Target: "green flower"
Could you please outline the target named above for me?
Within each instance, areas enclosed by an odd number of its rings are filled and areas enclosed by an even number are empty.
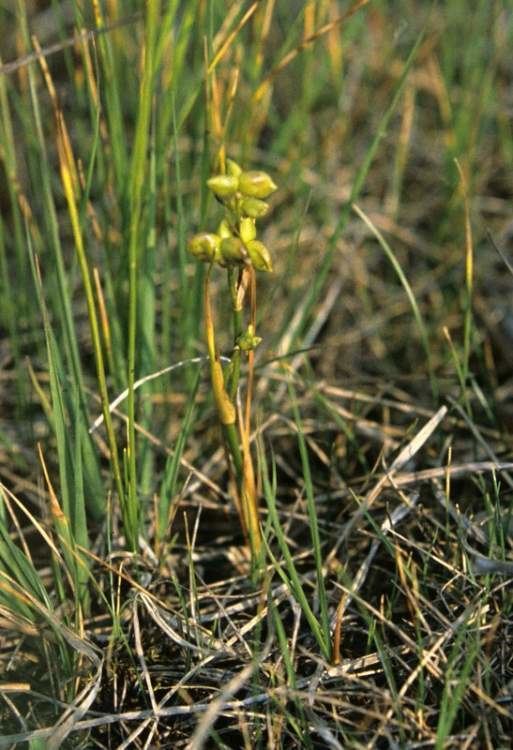
[[[249,217],[256,219],[261,218],[267,214],[269,210],[269,205],[264,201],[257,198],[247,197],[242,200],[240,205],[243,213]]]
[[[238,181],[238,190],[245,196],[260,199],[265,199],[278,188],[271,178],[266,172],[260,171],[249,171],[240,173]]]
[[[220,251],[221,239],[217,234],[203,232],[195,235],[188,241],[188,249],[191,254],[199,260],[209,262],[213,262],[218,260],[220,256]]]
[[[263,243],[257,240],[252,240],[246,244],[247,251],[252,264],[255,269],[263,271],[270,272],[273,270],[271,257],[269,251]]]
[[[242,172],[241,167],[233,160],[228,158],[226,161],[227,174],[234,177],[238,178]]]
[[[240,220],[240,236],[244,244],[256,239],[256,231],[255,220],[249,217],[245,217]]]
[[[229,223],[225,218],[220,223],[218,227],[217,232],[221,239],[225,239],[234,236]]]
[[[237,191],[239,182],[238,177],[231,175],[216,175],[207,180],[208,186],[218,198],[223,199],[233,197]]]
[[[246,255],[242,241],[237,237],[229,237],[222,240],[220,244],[220,254],[223,262],[227,264],[240,263],[245,260]]]

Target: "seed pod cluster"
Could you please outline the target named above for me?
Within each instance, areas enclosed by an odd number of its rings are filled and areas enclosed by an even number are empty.
[[[189,252],[199,260],[210,263],[215,263],[223,267],[244,264],[252,265],[255,269],[268,272],[272,271],[272,262],[270,254],[265,245],[257,239],[256,220],[266,215],[270,207],[265,201],[277,188],[271,177],[265,171],[243,171],[239,165],[231,159],[227,159],[226,174],[213,175],[207,182],[208,187],[225,208],[225,217],[221,222],[215,234],[205,232],[194,235],[188,242]]]

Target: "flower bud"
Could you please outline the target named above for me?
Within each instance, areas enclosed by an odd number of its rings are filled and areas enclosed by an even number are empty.
[[[188,250],[193,256],[202,261],[213,262],[219,258],[221,239],[218,235],[210,233],[201,233],[193,236],[188,243]]]
[[[217,197],[223,199],[232,197],[236,192],[238,188],[238,179],[236,176],[228,175],[216,175],[207,180],[207,184]]]
[[[244,196],[262,199],[266,198],[278,188],[269,175],[262,171],[249,171],[247,172],[242,172],[239,178],[239,182],[238,187],[240,191]]]
[[[228,158],[226,161],[226,166],[227,174],[234,177],[238,178],[242,172],[241,167],[233,160]]]
[[[220,253],[222,260],[228,264],[239,263],[243,261],[246,256],[243,243],[238,237],[229,237],[222,240],[220,244]]]
[[[253,240],[247,243],[246,248],[252,264],[255,269],[270,272],[273,270],[271,257],[269,251],[263,243],[257,240]]]
[[[220,223],[217,229],[217,233],[221,239],[231,238],[233,235],[232,231],[228,222],[225,218]]]
[[[253,325],[249,324],[246,331],[238,337],[237,342],[238,345],[242,351],[249,351],[253,350],[261,343],[262,339],[261,337],[255,335],[254,329]]]
[[[253,218],[245,217],[240,220],[240,237],[244,243],[248,243],[256,238],[256,231],[255,222]]]
[[[241,209],[244,214],[254,219],[260,218],[266,215],[269,210],[269,205],[264,201],[257,198],[248,197],[241,200]]]

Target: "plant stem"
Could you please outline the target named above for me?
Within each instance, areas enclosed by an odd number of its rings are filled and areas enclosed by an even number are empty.
[[[128,387],[128,496],[126,526],[127,540],[132,551],[137,551],[140,519],[139,504],[137,494],[137,477],[135,423],[135,379],[137,340],[139,252],[146,167],[146,157],[150,128],[152,89],[155,72],[155,54],[160,6],[159,0],[149,0],[146,13],[146,34],[143,71],[139,109],[137,119],[129,187],[130,209],[129,246],[128,250],[129,270],[128,341],[127,361],[128,365],[127,383]]]
[[[261,548],[261,537],[259,523],[254,474],[249,444],[249,433],[242,421],[237,419],[237,412],[233,402],[226,390],[223,370],[217,352],[215,340],[215,332],[209,285],[211,268],[209,268],[205,281],[205,297],[204,302],[206,339],[211,371],[212,390],[222,428],[224,442],[233,464],[237,487],[238,501],[236,505],[240,510],[241,523],[250,545],[253,561],[256,567],[260,558]],[[236,328],[242,324],[242,311],[234,308],[234,324]],[[238,375],[232,370],[231,379],[231,387],[237,389]],[[236,292],[236,288],[231,285],[231,290]],[[231,298],[237,300],[237,294]],[[241,452],[240,445],[241,441],[243,447]]]
[[[234,269],[228,267],[228,281],[232,302],[234,341],[234,346],[232,355],[231,368],[228,388],[229,396],[233,402],[236,398],[237,391],[240,378],[241,354],[237,341],[243,330],[243,315],[242,310],[238,303],[237,296],[237,281]]]

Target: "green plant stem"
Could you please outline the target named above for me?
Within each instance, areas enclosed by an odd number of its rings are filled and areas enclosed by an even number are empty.
[[[232,400],[225,389],[224,374],[218,356],[215,338],[215,329],[209,290],[210,268],[205,279],[204,297],[205,319],[205,334],[210,365],[212,389],[226,446],[233,460],[238,484],[240,489],[243,475],[243,462],[236,422],[236,410]]]
[[[135,380],[138,302],[138,277],[140,232],[142,217],[143,195],[147,147],[148,143],[151,112],[151,94],[155,72],[154,57],[160,13],[160,3],[156,0],[149,0],[147,7],[146,22],[146,42],[140,102],[136,130],[130,184],[130,205],[131,211],[129,253],[129,299],[128,322],[128,397],[127,401],[128,413],[128,509],[126,533],[129,545],[133,551],[137,550],[139,527],[139,505],[137,495],[137,477],[135,427]]]
[[[222,425],[223,437],[233,461],[238,488],[240,490],[242,484],[243,474],[243,458],[239,443],[239,436],[235,424]]]
[[[249,445],[246,434],[242,434],[243,450],[240,446],[241,437],[237,420],[237,410],[225,387],[225,376],[219,360],[215,338],[215,328],[209,289],[210,267],[205,280],[205,296],[204,300],[205,316],[205,332],[210,363],[212,388],[227,454],[231,457],[236,480],[238,500],[235,504],[240,515],[241,524],[248,539],[255,564],[259,558],[261,545],[258,524],[258,516],[255,505],[255,487],[254,476],[249,453]]]
[[[234,346],[231,359],[230,376],[228,386],[228,392],[231,400],[235,401],[240,378],[241,352],[239,347],[236,342],[243,331],[243,311],[238,307],[237,298],[237,280],[235,272],[232,268],[228,268],[228,281],[232,302],[234,341]]]

